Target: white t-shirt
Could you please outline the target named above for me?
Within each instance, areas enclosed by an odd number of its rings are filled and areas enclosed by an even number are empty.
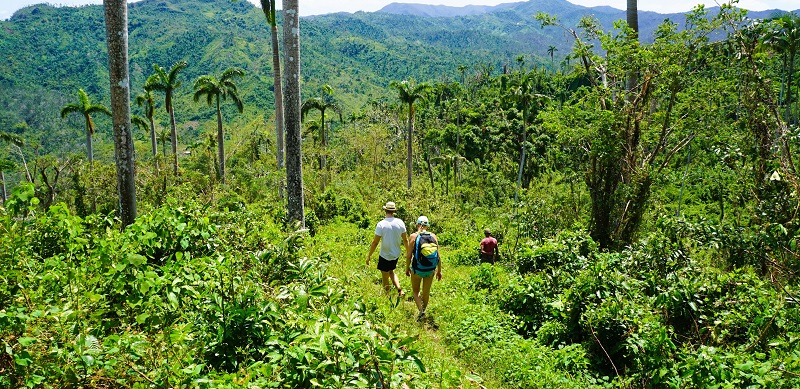
[[[381,237],[381,245],[379,255],[387,260],[396,260],[401,256],[402,234],[406,232],[406,228],[404,223],[401,219],[393,217],[387,217],[377,224],[374,234]]]

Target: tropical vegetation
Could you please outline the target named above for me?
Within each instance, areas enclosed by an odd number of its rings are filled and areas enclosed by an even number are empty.
[[[265,12],[270,31],[251,4],[216,2],[219,14],[200,1],[195,6],[237,28],[264,35],[258,44],[197,27],[131,51],[131,90],[145,90],[134,107],[112,103],[112,122],[90,110],[89,95],[118,102],[121,95],[99,87],[115,76],[102,61],[61,81],[81,104],[61,97],[47,77],[38,85],[0,71],[5,113],[0,111],[0,176],[3,182],[0,243],[0,387],[417,388],[794,388],[800,386],[800,283],[797,150],[800,146],[798,68],[791,37],[800,17],[793,12],[755,20],[729,4],[710,11],[701,6],[684,16],[685,25],[666,19],[653,30],[623,17],[611,24],[589,16],[576,20],[553,13],[529,13],[525,19],[542,33],[568,38],[570,47],[554,40],[538,57],[519,52],[497,53],[499,62],[480,61],[472,48],[484,43],[473,35],[441,52],[441,62],[421,62],[423,48],[377,28],[377,20],[405,20],[421,41],[436,18],[366,14],[300,19],[296,1],[283,3],[286,14]],[[397,202],[397,217],[407,222],[426,214],[439,240],[444,279],[434,284],[426,319],[418,322],[413,300],[382,292],[379,272],[362,261],[386,201]],[[191,16],[184,0],[144,1],[131,4],[130,42]],[[93,15],[93,9],[34,6],[1,23],[6,33]],[[117,149],[135,124],[135,206],[132,220],[126,222]],[[282,98],[274,91],[267,43],[282,24],[283,75]],[[479,264],[476,247],[488,227],[501,244],[497,265]],[[339,58],[341,66],[368,59],[375,73],[356,67],[338,72],[320,70],[329,56]],[[360,34],[319,37],[336,20]],[[406,74],[384,57],[405,44]],[[75,128],[86,127],[88,156],[79,151]],[[173,172],[158,168],[170,141]],[[207,37],[218,55],[206,56],[199,46]],[[80,122],[42,119],[73,114],[81,112]],[[181,79],[195,79],[193,92],[180,88]],[[317,127],[301,123],[319,112]],[[281,99],[285,121],[274,120]],[[181,50],[193,53],[179,58],[165,54]],[[336,111],[339,120],[326,120],[326,110]],[[449,55],[463,49],[462,63]],[[257,62],[245,54],[261,50]],[[4,50],[19,37],[0,42]]]

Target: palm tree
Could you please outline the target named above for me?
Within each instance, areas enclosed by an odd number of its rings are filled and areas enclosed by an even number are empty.
[[[78,103],[70,103],[65,105],[60,112],[62,120],[68,115],[74,113],[78,113],[82,115],[85,120],[86,126],[87,157],[90,164],[93,162],[93,152],[92,137],[95,131],[95,126],[92,117],[94,115],[100,113],[110,116],[112,115],[111,111],[103,105],[91,103],[87,94],[83,89],[78,89],[78,96],[79,100]]]
[[[108,52],[108,60],[113,129],[117,182],[121,220],[124,226],[132,224],[137,216],[136,205],[135,180],[134,147],[132,137],[132,130],[130,106],[130,89],[128,59],[128,39],[127,0],[104,0],[105,21]]]
[[[535,85],[537,81],[537,75],[534,71],[521,77],[512,88],[513,97],[518,103],[522,105],[523,115],[523,127],[521,143],[521,153],[519,165],[515,196],[515,201],[517,201],[522,181],[523,170],[525,165],[526,157],[527,127],[528,123],[529,109],[532,101],[536,99],[546,99],[549,97],[535,93]]]
[[[218,157],[220,180],[224,185],[225,179],[224,138],[222,124],[221,105],[221,101],[229,99],[235,104],[239,113],[243,113],[243,103],[238,94],[237,88],[234,78],[241,78],[245,74],[244,70],[237,68],[229,68],[223,72],[219,79],[206,75],[200,76],[196,81],[194,85],[195,92],[193,101],[197,102],[204,95],[209,106],[216,103],[217,125],[217,135]]]
[[[162,128],[162,130],[157,133],[157,140],[162,146],[162,154],[165,158],[166,156],[166,143],[169,142],[171,143],[171,137],[169,132]]]
[[[280,171],[284,166],[284,119],[283,96],[281,76],[280,59],[278,40],[278,34],[276,14],[276,0],[261,0],[262,10],[264,13],[271,30],[272,55],[273,67],[274,89],[276,117],[277,157],[277,166]]]
[[[134,115],[132,116],[131,117],[131,124],[140,130],[145,131],[143,132],[148,132],[150,129],[149,123],[143,118],[139,116]]]
[[[417,84],[412,80],[406,80],[401,82],[395,81],[390,82],[390,86],[398,91],[401,102],[408,105],[407,155],[407,187],[410,189],[412,185],[412,146],[415,110],[414,103],[418,100],[422,100],[433,89],[431,85],[425,82]]]
[[[285,91],[284,101],[285,105],[286,147],[287,191],[288,197],[287,216],[290,221],[299,222],[301,226],[305,226],[304,214],[302,168],[301,133],[300,73],[300,28],[298,0],[285,0],[283,4],[284,26],[284,51]]]
[[[0,181],[2,184],[0,194],[0,199],[4,205],[7,199],[6,183],[5,180],[4,172],[14,167],[14,164],[10,161],[4,160],[0,160]],[[19,147],[23,147],[24,143],[23,139],[17,135],[9,133],[4,131],[0,131],[0,141],[13,144]]]
[[[638,0],[627,0],[626,19],[628,25],[634,32],[634,39],[638,40],[639,27],[638,18]],[[634,88],[635,88],[638,81],[638,75],[634,70],[627,73],[626,82],[626,90],[630,92]],[[630,99],[634,99],[633,94],[631,94]]]
[[[157,154],[157,143],[154,119],[155,107],[155,99],[153,94],[151,91],[145,90],[144,92],[136,96],[135,101],[137,105],[144,108],[145,116],[149,122],[150,137],[153,157],[156,165],[156,170],[158,170],[158,163],[155,158]]]
[[[785,97],[785,121],[789,124],[792,120],[791,110],[792,96],[792,88],[795,58],[800,47],[800,17],[794,13],[790,13],[773,20],[773,24],[774,28],[767,30],[764,37],[764,43],[771,47],[777,52],[782,54],[784,63]]]
[[[556,46],[550,45],[548,48],[547,52],[551,57],[551,64],[554,65],[554,53],[559,50],[555,47]]]
[[[330,109],[337,113],[338,113],[340,122],[342,121],[342,112],[341,108],[334,100],[332,96],[333,90],[327,83],[322,89],[323,94],[322,97],[316,98],[311,98],[305,101],[301,106],[301,119],[305,119],[306,116],[310,111],[315,110],[319,111],[321,115],[319,134],[320,143],[324,152],[320,157],[320,170],[326,170],[326,158],[324,154],[328,144],[328,139],[326,127],[325,114],[326,110]]]
[[[171,140],[173,156],[173,164],[174,174],[178,176],[177,141],[177,131],[175,119],[173,103],[174,91],[182,85],[178,79],[179,73],[188,66],[187,61],[178,61],[168,71],[164,68],[155,64],[153,66],[155,73],[148,78],[145,84],[145,91],[156,91],[164,93],[165,97],[165,107],[170,116],[171,134]]]

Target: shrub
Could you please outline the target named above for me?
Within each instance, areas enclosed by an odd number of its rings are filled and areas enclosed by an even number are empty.
[[[208,213],[208,209],[191,202],[187,202],[182,206],[178,205],[174,200],[170,200],[165,206],[155,209],[151,213],[142,215],[131,225],[127,227],[126,232],[127,239],[134,244],[134,249],[154,264],[163,264],[179,252],[188,252],[197,257],[209,255],[215,251],[219,243],[217,235],[217,226],[211,223]]]
[[[528,275],[523,278],[515,277],[510,278],[497,294],[499,308],[512,315],[518,322],[518,330],[521,335],[528,337],[533,336],[543,323],[554,319],[554,309],[552,305],[557,293],[552,287],[547,277],[541,274]]]
[[[491,292],[497,290],[499,286],[499,280],[495,269],[492,265],[484,263],[475,269],[470,276],[471,285],[474,290],[488,290]]]
[[[555,238],[547,240],[539,246],[529,245],[524,247],[516,254],[515,263],[518,271],[523,274],[539,271],[548,271],[552,269],[561,269],[567,272],[573,272],[583,269],[591,256],[598,251],[598,246],[585,231],[564,231]]]

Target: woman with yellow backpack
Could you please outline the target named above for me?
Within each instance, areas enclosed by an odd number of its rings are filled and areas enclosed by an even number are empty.
[[[410,236],[408,240],[408,246],[406,252],[406,275],[411,277],[413,296],[419,312],[418,321],[422,321],[425,317],[425,309],[427,309],[434,272],[438,280],[442,280],[441,265],[438,247],[438,240],[434,234],[428,231],[430,224],[427,216],[420,216],[416,222],[417,231]]]

